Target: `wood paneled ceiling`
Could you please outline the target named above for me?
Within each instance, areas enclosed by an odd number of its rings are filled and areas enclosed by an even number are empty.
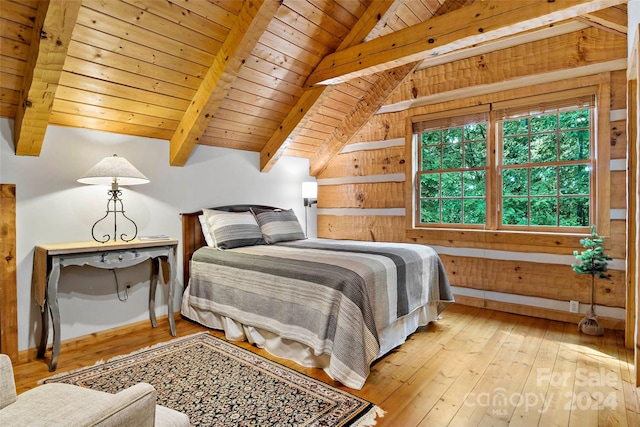
[[[260,152],[260,169],[268,172],[282,154],[309,158],[312,172],[318,173],[383,104],[396,87],[415,70],[449,54],[554,25],[567,20],[577,20],[624,35],[626,31],[626,0],[509,1],[505,0],[153,0],[0,0],[0,116],[14,119],[14,142],[17,155],[39,155],[48,124],[75,127],[170,140],[170,165],[184,166],[197,143]]]

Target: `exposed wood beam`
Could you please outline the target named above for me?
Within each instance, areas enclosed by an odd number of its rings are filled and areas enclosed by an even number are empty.
[[[460,98],[465,98],[537,84],[626,69],[627,44],[625,38],[591,27],[587,27],[580,31],[559,35],[553,38],[533,41],[509,48],[486,52],[478,52],[478,56],[469,58],[456,53],[444,55],[452,57],[451,61],[433,67],[421,68],[428,61],[424,61],[409,81],[405,81],[377,113],[392,113]],[[527,52],[532,58],[536,58],[535,62],[522,61],[522,56],[516,52]],[[476,51],[473,47],[462,52]],[[501,70],[494,74],[489,70]]]
[[[614,7],[592,12],[576,18],[595,27],[620,35],[626,36],[627,32],[627,13],[619,8]]]
[[[549,25],[564,20],[626,2],[626,0],[567,0],[551,2],[516,2],[499,0],[480,1],[447,14],[434,17],[424,22],[376,39],[365,42],[326,56],[306,81],[306,87],[322,84],[336,84],[384,70],[492,40]]]
[[[425,60],[417,67],[417,70],[440,65],[459,60],[493,52],[540,40],[549,39],[555,37],[589,28],[591,25],[582,21],[570,20],[550,27],[545,27],[532,31],[520,33],[508,38],[504,38],[488,42],[464,49],[432,57]]]
[[[270,171],[280,157],[286,150],[290,142],[294,140],[305,121],[314,114],[322,103],[321,101],[329,95],[330,91],[329,86],[321,86],[317,88],[310,88],[306,90],[274,133],[261,151],[260,160],[260,171],[265,172]],[[383,0],[375,0],[367,9],[336,50],[340,51],[350,46],[358,44],[374,31],[390,17],[390,12],[395,11],[400,4],[401,0],[396,0],[392,2]]]
[[[534,77],[527,75],[507,80],[470,87],[458,88],[415,99],[381,107],[377,113],[379,114],[394,113],[424,106],[447,102],[458,99],[480,96],[491,93],[521,88],[537,84],[556,82],[573,78],[577,78],[607,72],[625,70],[627,62],[626,59],[620,59],[555,71],[537,73]]]
[[[39,156],[49,120],[55,95],[59,82],[71,37],[81,5],[79,0],[45,0],[39,1],[33,29],[33,35],[25,68],[19,104],[16,112],[14,126],[14,139],[16,155],[24,155]]]
[[[221,104],[244,63],[277,11],[280,4],[278,0],[246,0],[237,18],[235,23],[206,74],[191,103],[187,109],[170,142],[170,165],[175,166],[181,166],[185,164],[213,116]]]
[[[406,76],[414,70],[419,62],[409,64],[405,64],[399,67],[380,73],[379,77],[371,90],[356,105],[342,122],[332,133],[310,160],[310,174],[314,176],[318,175],[326,168],[328,164],[342,149],[356,132],[362,128],[381,106],[390,94]]]
[[[379,8],[377,15],[377,21],[373,27],[369,30],[362,40],[359,41],[360,43],[379,37],[381,32],[384,28],[389,20],[395,15],[399,7],[404,4],[404,0],[375,0],[374,3],[382,3],[382,6],[386,9]],[[354,42],[358,42],[358,37],[355,37],[348,46],[353,46]],[[340,47],[344,48],[349,47],[343,43]],[[373,4],[368,8],[370,9],[375,5]],[[365,32],[363,27],[361,32]]]

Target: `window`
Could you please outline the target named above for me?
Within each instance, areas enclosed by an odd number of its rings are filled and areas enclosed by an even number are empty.
[[[415,166],[415,226],[423,226],[552,231],[566,231],[583,230],[595,221],[595,152],[594,116],[595,96],[593,87],[561,94],[508,101],[451,112],[413,118],[412,122]]]
[[[414,130],[421,129],[418,133],[419,149],[419,170],[418,174],[419,192],[419,224],[457,224],[480,225],[485,223],[486,209],[486,164],[487,142],[487,114],[477,114],[434,121],[419,122],[414,125]]]
[[[559,227],[588,227],[591,223],[592,175],[591,170],[592,122],[592,109],[575,106],[551,112],[529,114],[525,116],[507,118],[498,124],[501,158],[498,172],[501,184],[500,226]]]

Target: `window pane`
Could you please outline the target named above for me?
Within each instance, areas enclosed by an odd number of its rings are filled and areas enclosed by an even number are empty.
[[[469,210],[466,216],[466,224],[483,224],[486,216],[486,198],[487,132],[487,122],[475,123],[478,115],[469,116],[469,123],[463,124],[464,117],[458,117],[454,123],[461,123],[448,128],[436,128],[419,133],[420,144],[416,147],[420,160],[421,170],[417,171],[420,210],[419,221],[423,224],[463,224],[465,205]],[[472,202],[466,203],[466,198],[472,198]],[[433,126],[439,126],[443,123],[438,121]]]
[[[464,199],[464,224],[484,224],[486,219],[485,211],[486,212],[485,198],[479,199]]]
[[[442,199],[442,222],[448,224],[457,224],[461,223],[462,205],[462,199]]]
[[[431,146],[423,147],[421,151],[422,155],[422,170],[437,170],[441,169],[441,146],[437,145],[438,146]]]
[[[544,134],[532,135],[531,140],[531,163],[552,162],[557,160],[557,137],[555,133],[551,134]]]
[[[528,133],[528,119],[520,119],[516,120],[505,121],[503,124],[503,136],[510,136],[515,135],[524,134]]]
[[[556,130],[557,118],[556,114],[550,114],[552,115],[547,115],[535,117],[531,117],[531,132],[533,133]]]
[[[464,141],[477,140],[486,140],[486,123],[481,123],[477,124],[471,124],[464,127]]]
[[[565,197],[560,199],[560,226],[590,226],[589,198],[587,197]]]
[[[531,189],[530,191],[532,196],[537,195],[557,195],[557,167],[553,166],[549,167],[535,167],[531,169],[530,180],[531,178]]]
[[[502,221],[503,225],[528,225],[528,199],[524,198],[504,198],[502,206]]]
[[[453,172],[451,173],[442,173],[442,197],[453,197],[462,195],[462,172]]]
[[[561,129],[586,128],[590,127],[590,109],[581,109],[583,110],[578,110],[560,113],[559,117]]]
[[[421,134],[421,141],[422,145],[436,144],[440,144],[441,138],[441,131],[439,130],[434,130],[436,131],[425,132]]]
[[[508,169],[504,170],[503,175],[503,195],[528,195],[528,178],[527,174],[528,170],[525,168],[520,168],[518,169]]]
[[[561,132],[560,153],[561,160],[586,160],[590,158],[590,139],[588,130],[581,130],[577,131]]]
[[[506,165],[528,163],[528,136],[521,136],[519,137],[514,137],[504,138],[503,143],[503,164]]]
[[[589,165],[581,165],[560,166],[560,193],[564,195],[577,195],[579,194],[586,195],[590,194],[590,188]]]
[[[463,129],[461,128],[451,128],[449,129],[445,129],[442,131],[443,143],[460,143],[462,140],[462,135]]]
[[[457,144],[446,144],[442,146],[443,152],[443,163],[442,168],[447,169],[462,168],[462,144],[455,143]]]
[[[486,195],[485,189],[486,185],[486,171],[469,171],[463,173],[464,187],[464,197],[482,196]]]
[[[556,198],[531,198],[531,225],[544,226],[557,226],[557,203]]]
[[[464,144],[464,153],[465,167],[468,168],[484,167],[486,164],[486,144],[483,140],[482,142],[476,142],[468,143]]]
[[[420,176],[420,198],[433,197],[439,197],[440,189],[440,179],[439,174],[424,174]]]
[[[440,223],[440,207],[438,199],[429,199],[425,200],[421,200],[420,205],[420,222],[425,223]]]

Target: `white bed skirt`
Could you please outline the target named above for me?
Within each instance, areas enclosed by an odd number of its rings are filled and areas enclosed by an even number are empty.
[[[328,371],[329,363],[329,355],[316,355],[311,348],[301,343],[291,340],[282,338],[271,331],[243,324],[230,318],[209,311],[196,309],[189,304],[189,290],[188,286],[183,295],[181,307],[181,314],[186,317],[209,328],[224,331],[226,339],[232,341],[247,341],[277,357],[291,360],[303,366],[323,369],[331,377]],[[378,332],[380,343],[380,351],[377,358],[381,357],[396,347],[404,343],[407,337],[420,327],[438,319],[437,303],[431,303],[417,309]]]

